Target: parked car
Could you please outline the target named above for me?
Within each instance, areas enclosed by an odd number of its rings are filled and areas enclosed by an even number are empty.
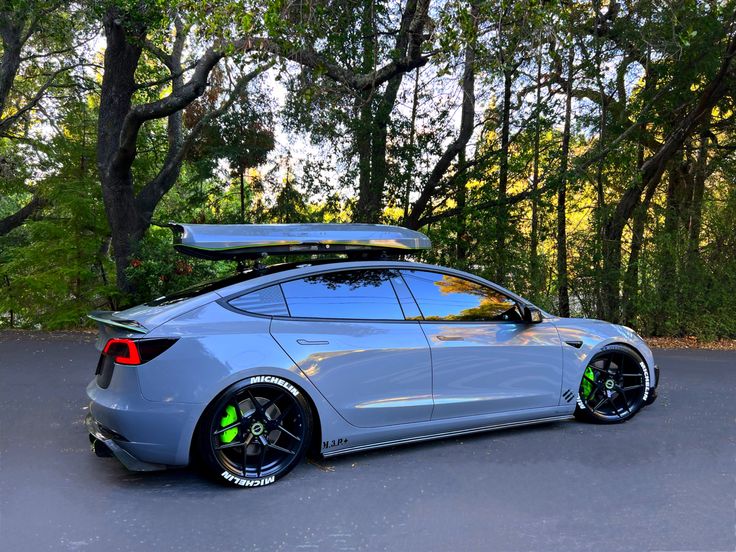
[[[264,486],[287,474],[311,448],[326,457],[364,450],[513,426],[578,418],[589,422],[618,423],[631,419],[641,408],[655,399],[659,373],[650,350],[634,330],[607,322],[555,317],[510,291],[477,276],[460,271],[396,258],[431,246],[425,235],[402,228],[376,225],[177,225],[179,251],[211,259],[257,259],[266,254],[340,254],[342,258],[325,258],[265,266],[259,263],[229,278],[205,284],[120,312],[95,312],[89,316],[99,322],[99,358],[96,373],[86,390],[91,402],[86,422],[94,448],[100,455],[113,454],[130,470],[149,470],[188,465],[195,458],[209,474],[223,482],[242,487]]]

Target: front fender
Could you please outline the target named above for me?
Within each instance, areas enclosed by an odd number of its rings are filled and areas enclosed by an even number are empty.
[[[589,361],[605,347],[612,344],[621,344],[632,348],[643,358],[649,373],[650,382],[656,382],[655,367],[653,353],[644,341],[634,332],[625,327],[598,320],[586,319],[561,318],[553,321],[560,335],[563,351],[563,395],[568,388],[573,395],[577,394],[584,371]],[[570,406],[574,408],[574,401],[570,401]]]

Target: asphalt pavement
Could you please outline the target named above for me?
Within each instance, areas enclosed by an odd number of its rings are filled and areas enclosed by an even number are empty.
[[[736,550],[736,351],[655,350],[662,378],[659,400],[624,425],[600,426],[569,422],[501,431],[346,456],[319,462],[304,462],[282,481],[261,489],[226,489],[187,469],[145,474],[128,473],[113,458],[98,458],[91,453],[83,423],[86,403],[84,388],[91,379],[97,358],[92,335],[0,332],[0,552],[20,552],[72,550],[136,551],[360,550],[433,551],[508,550],[694,550]]]

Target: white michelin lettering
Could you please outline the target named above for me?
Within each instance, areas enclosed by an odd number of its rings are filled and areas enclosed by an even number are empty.
[[[226,471],[224,471],[221,475],[228,481],[233,483],[239,486],[248,487],[253,487],[264,486],[273,483],[275,480],[275,476],[265,477],[266,478],[252,479],[240,478]]]
[[[650,390],[650,384],[649,371],[647,367],[643,361],[640,364],[642,368],[644,376],[645,382],[645,389],[642,401],[646,401],[648,398]]]
[[[299,391],[290,383],[280,378],[273,376],[255,376],[250,378],[250,384],[265,383],[270,383],[278,385],[288,390],[295,397],[299,395]]]

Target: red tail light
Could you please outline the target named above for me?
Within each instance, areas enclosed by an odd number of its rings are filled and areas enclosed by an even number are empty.
[[[130,339],[119,339],[115,338],[108,341],[103,351],[104,355],[112,356],[115,363],[121,364],[134,365],[141,364],[141,357],[136,342]]]
[[[151,360],[165,351],[175,343],[178,339],[146,339],[138,340],[119,338],[113,338],[108,341],[103,350],[102,354],[113,358],[114,362],[118,364],[129,365],[139,365]]]

